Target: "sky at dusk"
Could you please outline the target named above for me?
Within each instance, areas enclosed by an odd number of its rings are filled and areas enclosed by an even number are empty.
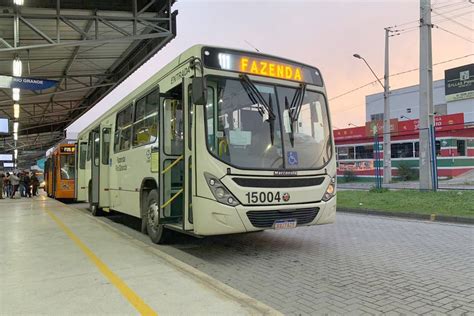
[[[183,51],[197,43],[252,50],[248,42],[262,52],[302,62],[319,68],[325,80],[334,128],[344,128],[350,123],[361,125],[365,123],[365,96],[383,91],[379,84],[373,84],[341,97],[337,96],[376,80],[363,61],[354,58],[352,54],[357,53],[364,57],[379,76],[383,78],[384,64],[384,27],[399,25],[398,29],[405,30],[398,36],[390,37],[390,73],[394,74],[419,67],[419,30],[416,22],[419,18],[419,0],[393,1],[380,0],[376,1],[242,1],[218,1],[180,0],[172,8],[179,11],[177,37],[92,109],[68,128],[68,133],[77,133],[110,107]],[[444,78],[444,70],[474,62],[474,4],[466,0],[432,0],[433,13],[432,23],[439,26],[432,29],[433,53],[433,64],[468,55],[468,57],[434,66],[433,73],[434,80]],[[417,84],[419,72],[414,71],[390,78],[391,89]]]

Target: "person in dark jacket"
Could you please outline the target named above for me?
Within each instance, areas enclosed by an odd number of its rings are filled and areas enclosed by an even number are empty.
[[[3,199],[4,184],[4,180],[5,176],[2,172],[0,175],[0,199]]]
[[[33,172],[31,178],[30,177],[30,182],[32,186],[33,190],[32,194],[33,196],[37,196],[38,194],[39,181],[35,173],[36,172]]]
[[[31,188],[30,189],[31,184],[31,180],[28,172],[27,171],[24,175],[23,179],[24,183],[25,191],[25,197],[32,197]]]

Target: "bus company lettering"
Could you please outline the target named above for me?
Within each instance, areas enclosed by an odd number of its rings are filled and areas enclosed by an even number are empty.
[[[293,171],[287,170],[289,171],[274,171],[274,175],[277,176],[298,176],[297,171]]]
[[[191,72],[190,67],[185,67],[187,68],[184,68],[177,73],[172,76],[171,79],[171,84],[173,84],[180,80]]]
[[[240,60],[240,71],[255,74],[279,78],[299,81],[303,81],[302,71],[300,67],[296,67],[288,65],[275,63],[270,61],[261,60],[257,60],[247,57],[242,57]]]
[[[117,160],[116,171],[123,171],[127,170],[126,158],[124,157],[118,157]]]

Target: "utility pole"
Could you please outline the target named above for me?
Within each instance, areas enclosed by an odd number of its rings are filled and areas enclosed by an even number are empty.
[[[432,70],[432,53],[431,30],[432,26],[431,21],[431,0],[420,0],[420,68],[419,115],[419,162],[420,190],[433,190],[432,168],[431,167],[432,159],[436,159],[436,157],[432,157],[432,153],[430,149],[430,127],[434,125],[433,101]]]
[[[385,28],[385,57],[384,80],[384,113],[383,117],[384,121],[383,130],[383,184],[388,184],[392,181],[391,164],[391,138],[390,131],[391,133],[390,122],[389,93],[389,34],[391,30],[389,28]]]

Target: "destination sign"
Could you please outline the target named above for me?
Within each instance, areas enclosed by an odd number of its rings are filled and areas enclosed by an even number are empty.
[[[74,153],[75,151],[75,147],[60,147],[60,152],[63,153]]]
[[[28,90],[43,90],[48,89],[55,86],[59,81],[42,79],[32,78],[20,77],[6,76],[0,75],[0,88],[16,88]]]
[[[205,67],[250,74],[281,79],[307,83],[316,85],[323,86],[322,79],[318,69],[308,66],[281,59],[253,53],[236,51],[232,50],[205,47],[203,50],[203,58]]]

